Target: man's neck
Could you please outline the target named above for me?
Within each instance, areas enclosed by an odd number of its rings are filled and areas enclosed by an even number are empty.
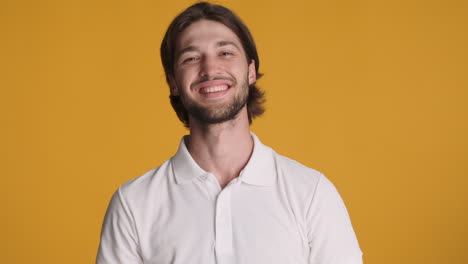
[[[190,124],[191,130],[186,142],[188,150],[195,161],[202,169],[215,175],[222,189],[233,179],[239,176],[240,172],[245,166],[250,158],[253,148],[253,140],[250,134],[250,129],[245,107],[239,114],[238,118],[221,124],[211,125],[204,125],[194,122]]]

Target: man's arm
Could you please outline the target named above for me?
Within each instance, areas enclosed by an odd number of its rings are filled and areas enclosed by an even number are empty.
[[[112,264],[119,263],[132,264],[143,263],[139,253],[139,248],[138,239],[133,217],[123,197],[120,189],[115,192],[112,198],[106,213],[101,233],[101,239],[96,261],[97,264]]]
[[[307,224],[308,232],[307,234],[310,248],[309,263],[312,264],[362,264],[362,253],[360,249],[345,206],[339,194],[334,186],[326,177],[322,175],[318,183],[307,213]]]

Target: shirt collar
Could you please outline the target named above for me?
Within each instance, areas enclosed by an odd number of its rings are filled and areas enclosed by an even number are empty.
[[[275,181],[275,173],[276,169],[274,157],[274,151],[270,148],[262,144],[256,135],[250,132],[254,142],[254,146],[252,154],[248,162],[240,174],[239,179],[244,182],[249,184],[263,186],[271,186]],[[194,179],[208,173],[198,166],[191,156],[185,144],[185,135],[181,140],[177,153],[171,159],[176,181],[179,184],[189,183]]]

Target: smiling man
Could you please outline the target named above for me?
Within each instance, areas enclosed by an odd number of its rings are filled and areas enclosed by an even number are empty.
[[[172,96],[179,96],[185,109],[193,116],[190,125],[192,127],[201,122],[202,127],[209,127],[205,124],[221,124],[236,119],[240,111],[246,110],[246,101],[248,97],[248,87],[256,81],[255,61],[247,58],[239,39],[230,29],[218,22],[203,19],[193,23],[184,30],[175,44],[175,85],[171,87]]]
[[[259,59],[253,39],[248,29],[236,15],[224,7],[207,3],[199,3],[190,7],[176,17],[169,27],[161,45],[161,56],[170,90],[171,103],[179,118],[191,132],[181,140],[177,153],[158,168],[122,185],[113,196],[105,217],[97,259],[97,263],[214,264],[357,264],[362,263],[362,255],[344,204],[332,183],[320,173],[278,154],[263,144],[250,130],[251,121],[263,113],[264,96],[255,83],[262,76],[259,72]]]

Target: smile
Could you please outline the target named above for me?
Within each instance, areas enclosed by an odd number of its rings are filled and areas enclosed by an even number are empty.
[[[205,94],[217,92],[223,91],[228,89],[229,87],[226,85],[217,85],[219,86],[204,87],[199,90],[199,92]]]

